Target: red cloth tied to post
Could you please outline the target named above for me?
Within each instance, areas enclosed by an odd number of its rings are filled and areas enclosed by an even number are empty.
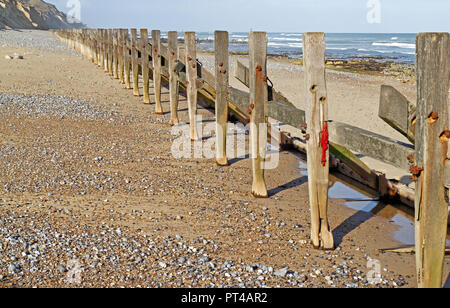
[[[327,124],[326,122],[324,125],[323,131],[322,129],[320,141],[322,149],[322,164],[325,168],[327,161],[326,153],[328,149],[329,139],[329,134]]]

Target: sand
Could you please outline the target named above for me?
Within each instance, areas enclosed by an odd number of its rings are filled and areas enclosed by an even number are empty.
[[[232,261],[238,264],[261,264],[277,269],[285,267],[297,275],[282,277],[272,275],[248,276],[236,269],[238,277],[246,277],[249,286],[290,287],[367,287],[368,258],[380,260],[384,287],[416,286],[414,256],[383,253],[379,249],[402,246],[393,236],[399,228],[390,219],[345,207],[342,200],[330,200],[330,221],[339,249],[329,253],[312,249],[309,240],[309,210],[306,178],[300,174],[298,156],[283,151],[279,168],[266,172],[266,178],[271,197],[264,201],[251,197],[251,172],[249,159],[235,160],[229,168],[218,168],[213,160],[199,159],[176,160],[169,154],[173,140],[168,123],[170,114],[159,117],[153,114],[154,105],[146,105],[118,82],[81,56],[32,48],[2,46],[0,54],[23,54],[24,60],[13,61],[0,58],[0,93],[63,96],[83,102],[82,112],[87,118],[70,113],[60,116],[43,112],[35,115],[11,108],[8,113],[0,113],[0,145],[2,155],[0,181],[0,217],[16,220],[23,219],[28,223],[24,232],[36,232],[44,222],[50,223],[50,232],[77,234],[107,224],[107,230],[124,230],[122,236],[132,237],[145,234],[157,238],[180,235],[187,241],[202,238],[218,246],[207,254],[217,265]],[[330,73],[328,79],[332,118],[400,139],[399,135],[378,119],[376,115],[379,86],[387,81],[413,100],[414,86],[401,84],[396,81],[377,77]],[[180,265],[172,264],[161,274],[162,258],[151,254],[145,258],[147,277],[128,279],[132,275],[138,275],[139,269],[127,270],[131,262],[126,248],[117,252],[121,257],[113,273],[101,269],[94,274],[86,275],[80,286],[182,286],[207,287],[212,285],[241,286],[222,271],[213,271],[207,279],[186,279]],[[9,260],[0,258],[0,286],[65,286],[57,267],[71,258],[61,253],[51,253],[44,263],[49,272],[44,277],[27,272],[21,276],[8,275]],[[297,69],[270,69],[270,78],[278,89],[301,109],[302,75]],[[186,102],[183,98],[180,107],[181,121],[188,121]],[[200,112],[206,121],[212,121],[214,116],[211,110],[200,108]],[[163,109],[168,112],[168,89],[163,89]],[[86,105],[93,106],[99,112],[94,114]],[[77,249],[67,247],[75,255],[80,254]],[[167,278],[168,273],[174,273],[176,280]],[[88,242],[82,250],[92,248]],[[446,263],[446,278],[450,270]],[[49,100],[58,103],[54,96]],[[9,256],[5,249],[2,256]]]

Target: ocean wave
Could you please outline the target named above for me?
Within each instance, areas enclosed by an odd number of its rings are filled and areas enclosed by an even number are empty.
[[[302,36],[302,34],[300,33],[282,33],[279,35],[291,37],[292,36]]]
[[[286,38],[280,37],[276,37],[274,38],[270,38],[270,40],[283,41],[297,41],[301,42],[303,40],[299,38]]]
[[[376,42],[371,44],[373,45],[371,46],[377,46],[394,47],[408,49],[414,49],[416,48],[415,44],[405,43],[386,43]]]
[[[339,50],[343,51],[350,50],[353,48],[344,48],[332,47],[328,47],[325,49],[330,50]]]
[[[295,48],[299,48],[303,47],[303,44],[301,43],[283,43],[269,42],[268,45],[270,47],[279,48],[288,47]]]

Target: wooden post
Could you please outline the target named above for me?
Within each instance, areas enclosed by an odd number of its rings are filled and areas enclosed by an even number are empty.
[[[258,198],[268,198],[267,187],[264,178],[264,166],[267,144],[267,128],[266,113],[268,99],[267,80],[267,36],[265,32],[250,32],[249,37],[249,57],[250,63],[249,67],[250,77],[250,134],[253,179],[252,190],[252,194]]]
[[[150,104],[149,85],[149,72],[150,74],[149,67],[149,57],[151,53],[149,44],[148,39],[148,30],[146,29],[141,29],[140,32],[140,44],[141,58],[141,62],[143,81],[143,100],[145,104]]]
[[[97,29],[96,44],[97,42],[97,64],[100,68],[102,64],[102,36],[101,29]]]
[[[132,62],[133,84],[133,95],[136,96],[140,96],[139,89],[139,75],[138,54],[138,48],[137,29],[132,28],[134,29],[131,29],[131,44]]]
[[[99,29],[99,41],[100,49],[99,47],[100,55],[100,65],[99,65],[101,69],[104,69],[104,36],[103,29]]]
[[[97,32],[94,28],[92,31],[91,29],[91,35],[93,52],[93,56],[94,64],[98,65],[98,57],[97,40]]]
[[[118,34],[118,29],[114,29],[113,32],[113,55],[114,53],[113,60],[113,67],[114,77],[115,79],[119,79],[119,70],[118,72],[119,64],[119,59]]]
[[[216,161],[219,166],[227,166],[228,162],[226,148],[228,113],[228,101],[229,73],[229,53],[228,49],[229,45],[229,39],[228,32],[224,31],[215,31],[215,78],[216,100],[215,108],[216,110]]]
[[[169,78],[170,100],[170,106],[171,114],[170,125],[175,125],[179,124],[178,114],[179,90],[179,81],[178,75],[175,71],[175,68],[178,63],[178,35],[177,31],[170,31],[168,34],[169,61]]]
[[[446,241],[448,212],[448,204],[445,199],[444,181],[445,177],[445,165],[448,160],[447,154],[450,135],[448,117],[448,89],[450,72],[448,44],[450,39],[448,33],[422,33],[417,36],[417,82],[418,92],[416,132],[415,136],[416,146],[416,165],[412,169],[413,174],[418,177],[415,196],[416,244],[416,254],[418,285],[422,288],[442,288],[444,253]]]
[[[88,30],[89,50],[90,48],[90,58],[92,63],[95,63],[95,51],[94,34],[94,30],[90,29],[91,30]]]
[[[109,71],[108,62],[108,53],[109,49],[108,44],[108,31],[107,29],[103,29],[103,35],[104,53],[104,71],[107,72]]]
[[[186,83],[188,103],[189,114],[190,128],[190,136],[192,141],[200,140],[199,139],[196,122],[197,106],[197,78],[196,43],[195,32],[185,32],[185,48],[186,60],[185,58],[187,80]]]
[[[123,31],[124,49],[124,70],[125,88],[127,89],[131,89],[130,76],[130,44],[129,33],[128,29],[124,29]]]
[[[112,29],[108,29],[108,70],[110,75],[113,76],[114,72],[113,74],[113,31]]]
[[[161,55],[160,48],[161,50],[160,31],[158,30],[152,30],[152,45],[153,49],[152,53],[153,73],[153,78],[155,98],[155,113],[159,115],[163,115],[163,111],[161,103],[161,76],[162,70]]]
[[[119,65],[118,63],[119,69],[119,79],[121,84],[125,84],[124,69],[124,50],[125,50],[123,34],[123,29],[119,29],[118,31],[118,35],[119,55]]]
[[[327,219],[328,201],[329,175],[329,149],[325,150],[324,147],[328,148],[328,144],[322,145],[325,132],[327,116],[328,116],[327,97],[327,93],[325,75],[325,37],[324,33],[304,33],[303,38],[304,49],[303,53],[305,78],[306,116],[309,139],[307,143],[308,179],[312,222],[311,225],[312,241],[315,248],[327,249],[334,249],[334,242],[332,233]]]

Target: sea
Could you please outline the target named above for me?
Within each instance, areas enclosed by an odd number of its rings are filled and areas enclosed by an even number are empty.
[[[341,59],[368,58],[372,58],[378,61],[387,61],[411,64],[415,63],[415,44],[416,34],[372,34],[350,33],[346,34],[342,33],[326,33],[326,58],[332,60]],[[301,59],[303,50],[302,33],[298,33],[281,32],[279,33],[267,33],[268,39],[268,55],[283,56],[296,59]],[[248,52],[248,33],[244,32],[236,32],[229,35],[230,45],[230,51],[237,52]],[[196,34],[198,42],[199,48],[206,51],[214,51],[214,32],[201,32]],[[167,34],[162,33],[162,38],[167,37]],[[179,39],[184,39],[181,34]]]

